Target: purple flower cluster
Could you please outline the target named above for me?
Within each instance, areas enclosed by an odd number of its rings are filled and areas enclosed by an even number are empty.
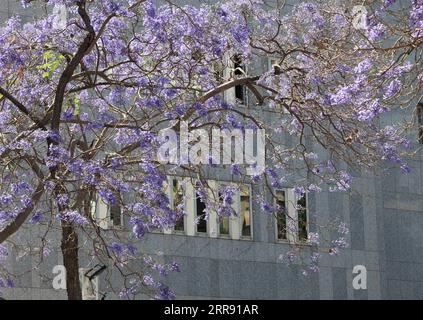
[[[60,220],[70,222],[79,225],[83,225],[88,223],[88,222],[87,218],[82,216],[79,212],[75,211],[66,211],[58,216]]]

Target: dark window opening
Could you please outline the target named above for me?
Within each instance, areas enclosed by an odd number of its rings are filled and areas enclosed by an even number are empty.
[[[297,202],[298,222],[298,236],[300,241],[304,241],[307,240],[308,236],[307,223],[308,223],[307,218],[307,210],[306,195],[303,195]]]
[[[174,230],[183,232],[185,230],[185,226],[183,212],[184,208],[183,207],[183,192],[182,187],[180,183],[177,179],[173,179],[172,189],[173,197],[173,209],[180,215],[175,223]]]
[[[196,203],[196,214],[198,222],[197,225],[197,232],[200,233],[207,233],[207,222],[205,218],[205,212],[206,208],[205,204],[201,199],[198,193],[197,192]]]
[[[228,236],[229,236],[230,232],[230,222],[229,217],[223,216],[221,217],[219,217],[219,235]],[[220,191],[218,194],[220,203],[223,204],[223,195]]]
[[[224,79],[224,66],[221,64],[217,64],[216,62],[213,67],[213,74],[216,82],[219,84],[223,83]]]
[[[287,238],[287,217],[286,212],[287,208],[286,203],[286,198],[285,191],[279,190],[277,191],[276,192],[276,199],[277,211],[276,215],[277,223],[277,236],[278,240],[286,240]]]
[[[122,224],[122,212],[121,207],[119,204],[115,204],[110,206],[110,220],[113,226],[121,226]]]
[[[243,63],[242,56],[238,54],[232,57],[232,59],[234,66],[234,75],[238,78],[245,76],[245,66]],[[239,86],[235,86],[235,96],[237,100],[241,101],[242,104],[246,104],[246,95],[247,97],[246,87],[242,85],[237,85]]]
[[[251,218],[250,197],[250,192],[249,188],[244,186],[245,187],[241,187],[241,195],[240,199],[241,205],[241,211],[242,229],[242,233],[241,233],[243,237],[251,237]]]

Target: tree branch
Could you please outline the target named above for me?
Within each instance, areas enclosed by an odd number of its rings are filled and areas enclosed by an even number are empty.
[[[29,118],[41,129],[46,130],[45,125],[42,120],[32,115],[26,107],[11,94],[6,90],[4,88],[0,87],[0,94],[1,94],[13,104],[24,114]]]
[[[89,32],[79,47],[76,53],[67,66],[60,77],[56,92],[55,98],[53,106],[53,112],[51,122],[51,129],[55,131],[59,130],[63,103],[66,87],[73,75],[75,70],[82,60],[84,56],[88,54],[93,47],[92,45],[96,40],[96,35],[94,29],[91,24],[91,20],[86,11],[85,6],[86,0],[78,2],[78,12],[84,22],[85,26]]]
[[[20,213],[18,215],[13,222],[4,228],[0,233],[0,244],[7,240],[11,236],[19,230],[23,223],[27,220],[28,216],[32,213],[34,208],[39,201],[44,192],[44,185],[41,180],[31,198],[32,205],[26,208]]]

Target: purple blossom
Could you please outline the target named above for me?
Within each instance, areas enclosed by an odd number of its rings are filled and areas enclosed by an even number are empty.
[[[301,197],[305,194],[305,190],[304,187],[300,186],[295,186],[293,190],[295,195],[296,195],[300,197]]]
[[[60,194],[57,198],[56,200],[58,205],[62,207],[63,207],[67,206],[69,202],[69,198],[67,194]]]
[[[78,225],[83,225],[88,223],[88,222],[87,218],[83,217],[79,212],[75,211],[67,211],[59,215],[60,220],[74,223]]]
[[[397,1],[395,0],[384,0],[384,6],[387,7],[391,6],[392,5]]]
[[[321,190],[322,189],[318,186],[314,184],[310,184],[307,189],[310,192],[320,192]]]
[[[112,204],[112,205],[117,203],[117,198],[115,194],[111,190],[105,189],[100,189],[99,194],[102,198],[104,200],[108,203]]]
[[[261,207],[264,212],[272,214],[277,211],[277,209],[273,206],[267,202],[263,201],[262,203],[261,201]]]
[[[153,278],[149,275],[144,275],[143,279],[143,283],[148,286],[153,287],[156,285],[156,284]]]
[[[384,25],[380,23],[373,26],[369,27],[367,31],[368,37],[370,41],[377,41],[381,39],[385,34],[386,33],[386,29]]]
[[[384,99],[389,99],[396,95],[401,89],[401,87],[402,85],[400,80],[396,79],[395,79],[391,81],[385,91],[384,95]]]
[[[45,246],[43,249],[42,253],[43,257],[48,257],[51,253],[52,251],[49,247]]]
[[[32,192],[33,190],[33,188],[28,182],[22,181],[20,182],[19,182],[12,184],[11,188],[13,193],[16,194],[20,194],[24,192]]]
[[[29,221],[29,223],[34,224],[39,223],[42,219],[43,221],[44,215],[40,212],[35,212],[32,216]]]
[[[138,239],[142,239],[149,228],[148,227],[145,223],[139,222],[133,226],[133,233]]]
[[[309,231],[308,238],[308,243],[312,245],[319,245],[320,243],[320,238],[318,233],[310,232]]]
[[[348,244],[347,243],[345,238],[343,237],[341,237],[333,241],[332,242],[334,248],[346,248]]]
[[[338,230],[337,230],[339,234],[344,235],[348,234],[349,232],[349,230],[346,223],[342,222],[338,225]]]
[[[15,283],[12,279],[8,278],[5,279],[1,278],[0,279],[0,288],[13,288],[15,287]]]
[[[321,256],[320,253],[316,252],[315,252],[311,255],[310,259],[313,264],[317,264],[319,261]]]
[[[0,196],[0,203],[2,206],[6,206],[11,204],[13,199],[12,195],[8,194],[4,194]]]
[[[401,168],[402,172],[407,174],[411,173],[411,168],[409,166],[405,165],[401,165]]]
[[[294,251],[290,251],[285,254],[279,256],[279,260],[284,263],[289,264],[293,264],[298,257],[298,256],[297,252]]]
[[[241,174],[241,168],[239,164],[232,164],[231,167],[231,174],[238,176],[242,175]]]
[[[368,58],[366,58],[366,59],[360,62],[354,70],[355,73],[359,73],[359,74],[367,72],[372,66],[373,65],[370,59]]]
[[[159,289],[159,293],[155,296],[156,299],[161,300],[174,300],[175,298],[175,294],[171,291],[169,287],[164,285],[161,285]]]
[[[180,272],[180,268],[178,264],[176,262],[172,262],[170,265],[170,271],[175,272]]]

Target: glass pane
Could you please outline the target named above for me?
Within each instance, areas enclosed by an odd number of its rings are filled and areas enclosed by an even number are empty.
[[[177,179],[173,179],[172,191],[173,201],[173,208],[177,213],[182,215],[183,209],[184,211],[183,204],[183,191],[182,187],[180,183]],[[184,231],[184,216],[181,216],[176,222],[174,228],[177,231]]]
[[[222,217],[218,220],[220,220],[220,224],[219,233],[221,235],[229,235],[229,217]]]
[[[276,204],[278,207],[276,218],[277,218],[277,235],[278,239],[283,239],[281,240],[287,239],[287,234],[286,230],[287,225],[286,216],[286,202],[285,191],[281,190],[277,190],[279,191],[276,191]]]
[[[235,95],[236,99],[240,100],[243,103],[245,103],[245,87],[241,85],[237,85],[236,87],[235,85]]]
[[[242,56],[238,54],[232,57],[232,60],[234,64],[234,74],[239,77],[241,77],[244,75],[245,69]],[[245,86],[241,85],[237,85],[239,86],[235,86],[235,95],[236,99],[240,100],[244,105],[246,102],[246,90]]]
[[[307,228],[307,212],[306,195],[304,195],[297,201],[298,211],[298,224],[299,230],[298,228],[299,236],[299,240],[307,240],[308,235]]]
[[[110,208],[110,219],[114,227],[115,226],[120,226],[121,224],[121,206],[118,204],[114,205],[111,205]]]
[[[222,235],[229,235],[230,233],[229,224],[230,226],[229,220],[230,222],[229,217],[219,217],[219,234]],[[218,193],[220,203],[223,203],[223,196],[221,192]]]
[[[197,192],[196,203],[196,214],[198,221],[197,228],[197,232],[200,233],[207,233],[207,222],[205,219],[205,210],[206,208],[205,203],[202,202]]]
[[[241,189],[241,199],[240,197],[241,205],[241,212],[242,232],[242,236],[245,237],[251,237],[251,219],[250,198],[250,191],[248,187],[246,186],[242,186]]]

